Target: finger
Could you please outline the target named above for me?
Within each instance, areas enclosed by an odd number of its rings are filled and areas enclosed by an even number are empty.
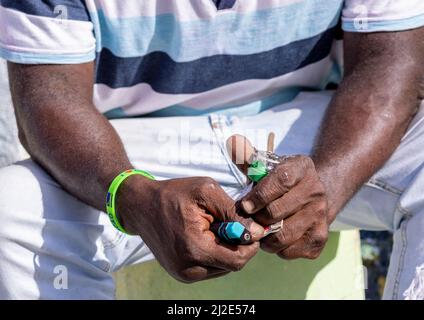
[[[292,260],[301,258],[308,259],[317,259],[320,254],[323,248],[324,247],[315,247],[311,248],[308,244],[306,240],[302,238],[294,243],[289,247],[284,249],[276,254],[281,258],[287,260]]]
[[[182,271],[174,278],[185,283],[189,283],[216,278],[227,274],[230,272],[219,268],[210,267],[195,266],[187,268]]]
[[[324,191],[319,188],[317,188],[315,184],[307,179],[303,179],[296,185],[281,197],[273,201],[255,215],[255,220],[263,225],[269,225],[280,221],[286,219],[295,213],[299,211],[305,206],[320,197],[324,195]]]
[[[288,247],[277,253],[281,258],[289,260],[299,258],[314,259],[318,258],[326,244],[328,237],[328,227],[326,224],[322,224],[314,227],[301,238]]]
[[[202,182],[197,189],[195,196],[198,204],[210,214],[219,221],[225,221],[230,212],[235,210],[235,202],[219,185],[216,181],[210,178],[202,178]]]
[[[210,235],[204,243],[203,251],[206,256],[203,261],[205,261],[205,266],[208,266],[223,269],[229,271],[240,271],[247,263],[258,251],[259,247],[259,242],[255,242],[249,245],[245,245],[235,246],[229,245],[221,241],[217,238],[211,232]]]
[[[231,272],[229,271],[220,271],[222,272],[217,272],[213,274],[208,274],[208,276],[203,280],[208,280],[218,278],[229,274]]]
[[[236,204],[232,198],[213,180],[212,181],[203,186],[201,191],[200,204],[215,218],[219,221],[237,221],[243,224],[251,233],[253,242],[261,239],[264,233],[264,228],[249,217],[249,219],[238,214],[241,210],[237,210]]]
[[[257,184],[242,200],[242,206],[246,213],[253,214],[267,206],[271,202],[282,196],[295,186],[298,182],[302,180],[306,173],[307,167],[304,158],[306,157],[292,157],[280,164]]]
[[[284,221],[282,229],[278,232],[270,235],[261,240],[261,247],[264,251],[272,253],[276,253],[289,246],[301,238],[312,226],[315,222],[310,212],[311,210],[310,205],[301,210]]]
[[[240,271],[248,262],[250,260],[255,256],[258,251],[259,247],[259,242],[254,242],[249,245],[242,245],[238,246],[236,251],[232,250],[233,249],[227,247],[227,245],[222,243],[216,247],[216,250],[214,250],[213,255],[214,260],[213,264],[218,267],[227,270],[234,272]]]

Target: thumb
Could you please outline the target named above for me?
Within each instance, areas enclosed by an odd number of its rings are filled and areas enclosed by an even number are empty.
[[[264,233],[264,228],[256,222],[250,217],[244,214],[244,211],[242,210],[240,202],[236,202],[230,197],[227,194],[221,187],[217,187],[210,191],[208,195],[208,201],[202,204],[210,214],[215,217],[217,221],[222,222],[232,222],[230,221],[240,222],[251,233],[253,241],[259,241],[263,237]]]
[[[233,221],[240,222],[251,234],[253,241],[258,241],[262,239],[265,231],[263,227],[252,219],[252,216],[245,214],[241,207],[241,202],[237,201],[231,209],[226,212],[226,221]]]

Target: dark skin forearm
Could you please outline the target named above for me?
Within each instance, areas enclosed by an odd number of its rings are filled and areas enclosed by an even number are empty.
[[[344,38],[345,54],[345,76],[329,106],[321,127],[312,157],[299,156],[286,158],[245,196],[242,202],[244,210],[260,221],[271,223],[284,220],[284,224],[280,231],[261,240],[261,247],[268,252],[276,253],[284,259],[307,258],[317,258],[323,249],[328,237],[329,224],[335,219],[336,215],[356,192],[387,160],[399,144],[410,122],[417,110],[421,99],[420,85],[424,74],[424,28],[415,30],[402,32],[364,34],[347,33]]]
[[[21,141],[33,159],[52,175],[64,189],[84,202],[100,210],[104,210],[107,190],[114,177],[125,170],[132,167],[119,137],[107,119],[97,111],[92,102],[93,78],[93,63],[83,65],[37,66],[9,64],[12,95],[17,117]],[[120,187],[116,198],[119,221],[128,233],[141,236],[156,258],[169,274],[182,281],[189,282],[213,278],[241,269],[256,253],[259,246],[258,242],[242,246],[231,246],[221,243],[210,230],[210,225],[214,220],[227,221],[239,220],[251,230],[253,240],[259,240],[263,233],[263,228],[253,223],[253,219],[243,219],[237,215],[234,202],[212,178],[198,177],[160,181],[153,181],[138,175],[128,178]]]
[[[355,34],[345,33],[345,77],[328,108],[312,158],[321,180],[326,187],[329,209],[329,220],[332,221],[345,204],[356,192],[388,159],[400,143],[401,139],[418,108],[422,97],[421,86],[424,73],[424,28],[415,30],[395,33]]]
[[[9,63],[9,69],[11,88],[19,129],[20,140],[33,159],[38,162],[67,190],[81,200],[100,210],[104,210],[107,189],[114,176],[131,166],[119,137],[108,121],[97,111],[92,102],[93,74],[93,64],[50,66],[43,65],[37,66],[20,65]]]

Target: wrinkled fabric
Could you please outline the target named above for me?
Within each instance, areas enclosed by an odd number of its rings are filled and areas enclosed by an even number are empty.
[[[9,182],[0,186],[0,299],[113,299],[115,290],[111,273],[125,266],[144,262],[155,258],[140,237],[124,235],[113,228],[105,214],[84,204],[69,194],[39,166],[30,160],[26,160],[0,170],[0,180]],[[258,149],[266,149],[268,133],[272,131],[275,135],[276,153],[283,155],[298,154],[310,154],[319,126],[333,92],[316,93],[302,93],[292,102],[275,107],[258,115],[247,117],[228,116],[216,114],[209,117],[181,117],[129,119],[115,120],[111,122],[120,136],[134,167],[148,171],[159,179],[168,179],[195,176],[209,176],[215,179],[231,197],[238,198],[246,189],[246,179],[231,162],[225,150],[225,139],[231,135],[237,133],[246,135]],[[394,234],[394,246],[384,295],[384,299],[404,299],[422,297],[422,272],[417,273],[417,267],[424,265],[424,240],[422,236],[424,228],[424,173],[423,169],[424,149],[424,113],[422,107],[396,151],[387,163],[364,185],[339,215],[331,229],[361,228],[367,230],[391,230]]]

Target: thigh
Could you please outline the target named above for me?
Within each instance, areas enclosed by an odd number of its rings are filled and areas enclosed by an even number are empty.
[[[424,197],[424,159],[423,157],[421,167],[411,176],[402,193],[398,204],[395,224],[394,243],[384,296],[385,299],[424,299]],[[414,139],[417,149],[414,153],[420,153],[423,148],[418,148],[421,137],[417,135],[417,139]],[[415,127],[416,131],[419,128]]]
[[[384,292],[383,299],[393,299],[424,300],[424,238],[423,234],[424,228],[424,206],[420,213],[412,214],[405,214],[399,227],[394,233],[394,243]]]
[[[0,218],[2,222],[0,233],[0,299],[106,299],[115,297],[113,280],[109,272],[110,263],[104,253],[104,239],[112,239],[116,234],[111,234],[109,227],[101,223],[102,213],[84,204],[64,191],[47,173],[30,159],[5,168],[0,169]]]

